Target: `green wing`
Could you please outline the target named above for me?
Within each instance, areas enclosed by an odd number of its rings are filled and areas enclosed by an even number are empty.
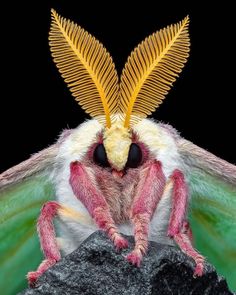
[[[191,195],[189,217],[194,239],[194,243],[196,247],[207,259],[211,263],[215,266],[219,274],[223,275],[226,279],[230,288],[236,291],[236,166],[230,164],[225,161],[220,159],[208,152],[196,146],[189,142],[182,140],[181,145],[181,151],[187,168]]]
[[[16,294],[27,286],[26,275],[28,271],[35,270],[43,258],[40,249],[39,240],[37,235],[36,226],[37,219],[39,215],[40,209],[43,204],[54,196],[53,186],[50,181],[48,175],[50,171],[50,165],[53,165],[54,157],[57,149],[53,146],[33,156],[33,157],[19,165],[8,170],[0,176],[0,268],[0,290],[4,290],[4,294],[8,295]]]

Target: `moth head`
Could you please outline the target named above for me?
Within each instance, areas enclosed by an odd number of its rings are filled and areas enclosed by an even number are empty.
[[[125,166],[127,161],[130,148],[132,141],[131,134],[128,128],[125,128],[122,123],[118,121],[113,124],[110,128],[106,128],[105,132],[104,133],[103,141],[107,156],[108,160],[112,165],[115,169],[119,171],[124,169]]]
[[[93,150],[93,160],[96,164],[105,168],[111,168],[112,172],[116,173],[121,177],[129,168],[138,168],[147,158],[148,151],[147,147],[143,145],[143,143],[139,141],[136,134],[130,129],[125,128],[122,123],[115,122],[111,128],[107,128],[102,134],[102,138],[98,142]]]
[[[102,155],[104,149],[108,162],[118,171],[122,170],[127,164],[131,149],[133,150],[134,160],[140,158],[139,148],[132,141],[132,127],[138,122],[152,113],[162,102],[187,60],[190,45],[188,31],[189,20],[188,16],[178,23],[167,27],[149,36],[133,50],[123,70],[119,81],[112,58],[100,42],[75,23],[60,16],[52,9],[52,21],[49,35],[50,47],[54,61],[72,94],[84,110],[104,126],[103,145],[99,148]]]

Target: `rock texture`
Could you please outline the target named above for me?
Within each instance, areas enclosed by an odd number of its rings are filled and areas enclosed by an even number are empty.
[[[138,294],[140,295],[159,294],[201,295],[206,294],[219,295],[234,294],[229,291],[226,281],[217,274],[212,266],[207,263],[205,273],[201,278],[193,278],[194,262],[190,259],[179,250],[173,247],[150,242],[148,254],[146,255],[140,268],[135,267],[127,262],[124,257],[132,248],[134,243],[132,237],[128,237],[130,248],[122,251],[120,254],[116,252],[111,242],[103,232],[99,231],[93,234],[75,251],[64,258],[46,272],[39,280],[35,289],[27,289],[19,295],[31,295],[42,294],[47,295],[58,294],[62,295],[67,294],[80,294],[95,295],[116,294],[133,295]]]

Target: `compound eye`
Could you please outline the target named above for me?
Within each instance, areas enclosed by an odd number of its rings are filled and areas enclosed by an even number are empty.
[[[93,158],[94,162],[98,165],[104,167],[110,167],[107,157],[105,149],[103,144],[98,144],[95,149],[94,151]]]
[[[138,144],[134,143],[133,142],[130,146],[130,148],[128,158],[126,165],[127,168],[136,168],[141,164],[142,160],[142,151]]]

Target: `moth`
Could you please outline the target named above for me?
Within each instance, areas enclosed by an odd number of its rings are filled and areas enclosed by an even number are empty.
[[[182,138],[172,126],[147,118],[162,102],[187,61],[190,49],[188,16],[178,23],[167,27],[150,35],[134,49],[125,65],[119,82],[117,73],[111,57],[101,43],[75,23],[58,15],[53,9],[49,41],[53,60],[75,99],[92,118],[74,129],[64,131],[56,143],[0,175],[0,188],[1,216],[0,233],[4,242],[0,246],[5,259],[0,259],[1,272],[5,276],[0,285],[5,286],[9,276],[13,289],[20,285],[26,272],[35,267],[39,260],[35,221],[40,206],[42,207],[36,224],[44,259],[35,271],[30,271],[27,276],[30,285],[34,285],[42,274],[64,256],[76,249],[88,236],[98,229],[104,230],[118,250],[128,247],[128,243],[123,235],[134,235],[135,247],[124,259],[136,266],[140,266],[148,248],[148,241],[154,241],[178,247],[195,261],[194,276],[201,276],[204,271],[205,255],[228,280],[231,285],[235,286],[234,282],[236,258],[236,167]],[[53,220],[57,220],[56,231],[54,227]],[[196,243],[196,249],[193,245],[193,236]]]

